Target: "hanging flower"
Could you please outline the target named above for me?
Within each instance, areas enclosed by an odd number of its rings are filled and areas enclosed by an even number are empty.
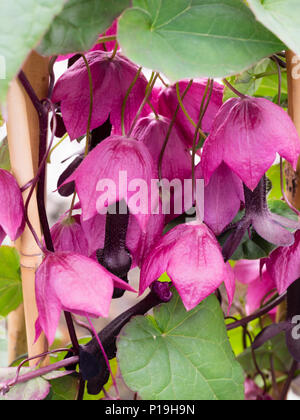
[[[113,58],[111,52],[94,51],[86,54],[86,58],[89,64],[93,82],[93,109],[91,121],[91,130],[103,125],[107,121],[109,116],[115,133],[121,134],[121,124],[122,106],[128,90],[134,79],[138,71],[138,67],[119,53]],[[68,134],[72,140],[86,134],[89,117],[90,107],[90,84],[88,70],[82,57],[63,74],[57,82],[53,93],[52,100],[55,103],[60,103],[61,111]],[[125,122],[125,128],[127,132],[145,96],[145,92],[147,85],[147,79],[141,74],[138,78],[126,102]]]
[[[182,102],[187,112],[196,125],[198,122],[202,100],[207,86],[207,79],[196,79],[193,83]],[[224,86],[214,81],[213,93],[207,110],[202,123],[202,129],[206,132],[210,132],[212,125],[217,113],[222,105],[223,99]],[[162,90],[158,100],[158,107],[159,113],[171,119],[172,119],[179,103],[176,87],[176,83],[166,89]],[[181,131],[186,143],[190,148],[192,146],[195,128],[187,118],[182,109],[179,110],[176,120],[176,125]],[[181,97],[188,86],[190,80],[183,80],[179,82],[179,90]]]
[[[184,143],[184,139],[181,134],[176,128],[173,128],[168,142],[166,148],[162,162],[162,177],[171,181],[175,179],[179,179],[182,181],[190,178],[191,168],[191,156],[187,148]],[[135,127],[133,131],[132,136],[143,143],[149,150],[154,162],[156,168],[158,169],[160,156],[170,125],[171,121],[159,115],[157,119],[153,113],[150,116],[140,119]]]
[[[246,309],[247,315],[253,314],[256,310],[260,309],[265,300],[269,300],[276,292],[276,285],[265,268],[260,271],[260,260],[239,260],[234,268],[235,279],[239,282],[247,286]],[[278,309],[276,308],[269,313],[274,318]]]
[[[262,177],[272,165],[276,157],[276,151],[296,169],[300,148],[300,140],[295,127],[287,113],[279,106],[263,98],[252,98],[247,96],[243,98],[231,98],[222,107],[217,115],[210,134],[205,142],[202,157],[203,176],[207,185],[214,171],[224,162],[240,177],[250,190],[254,190]]]
[[[54,225],[51,230],[51,234],[54,248],[57,252],[71,252],[76,253],[82,255],[88,256],[88,243],[81,225],[80,218],[79,214],[71,217],[66,217]]]
[[[164,211],[166,214],[167,220],[171,220],[180,215],[185,211],[184,204],[184,199],[185,181],[190,179],[192,163],[191,156],[184,142],[184,139],[180,131],[173,127],[161,163],[161,172],[162,182],[160,183],[162,192],[167,194],[164,198],[168,199],[164,204]],[[143,143],[148,149],[154,161],[155,168],[159,169],[160,163],[161,153],[165,143],[169,129],[171,121],[161,116],[157,118],[152,113],[150,116],[140,119],[133,132],[132,136]]]
[[[13,242],[23,233],[25,227],[24,206],[21,191],[14,177],[6,170],[0,169],[0,246],[7,234]]]
[[[212,176],[209,183],[204,190],[204,221],[217,236],[223,232],[224,228],[229,225],[237,214],[244,199],[243,185],[241,181],[229,168],[226,164],[222,163]],[[201,162],[196,168],[195,174],[197,179],[204,179]]]
[[[294,234],[286,229],[299,229],[300,225],[299,221],[295,221],[270,212],[267,202],[266,177],[263,177],[253,192],[246,187],[244,187],[245,199],[245,215],[239,222],[235,224],[233,233],[227,240],[223,248],[223,253],[225,260],[230,259],[241,242],[246,232],[250,232],[251,227],[265,240],[275,245],[282,246],[290,246],[295,242]]]
[[[272,252],[270,256],[266,261],[267,270],[270,276],[275,283],[278,290],[279,294],[283,294],[300,276],[300,230],[298,230],[295,235],[295,242],[292,246],[288,247],[281,247]]]
[[[94,261],[86,257],[72,253],[57,252],[59,253],[48,253],[36,273],[36,298],[39,315],[36,324],[36,340],[40,335],[43,330],[50,345],[52,345],[59,322],[60,315],[62,310],[81,316],[87,315],[94,318],[103,317],[108,317],[114,286],[125,290],[134,291],[130,286],[109,272],[103,267]]]
[[[170,231],[158,241],[144,262],[141,272],[140,295],[155,281],[159,279],[163,273],[167,273],[182,299],[184,305],[188,311],[193,309],[202,301],[218,289],[224,281],[228,290],[231,302],[234,289],[234,279],[230,270],[231,270],[224,262],[220,247],[213,233],[203,224],[196,222],[192,222],[188,224],[179,225]]]
[[[81,220],[86,221],[92,218],[98,214],[106,214],[108,207],[124,199],[130,211],[138,219],[142,229],[145,230],[147,222],[151,213],[151,193],[150,188],[152,179],[156,179],[156,173],[150,153],[144,144],[133,139],[119,136],[112,136],[98,145],[84,160],[71,176],[65,181],[65,185],[75,180],[76,188],[81,203],[83,216]],[[136,191],[140,186],[140,191]]]

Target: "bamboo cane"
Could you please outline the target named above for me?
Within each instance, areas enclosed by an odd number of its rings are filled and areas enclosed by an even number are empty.
[[[36,113],[23,88],[17,79],[12,82],[8,95],[7,107],[8,111],[8,122],[7,127],[9,147],[12,171],[20,186],[27,184],[33,178],[36,173],[38,162],[39,138],[39,125]],[[21,256],[21,269],[23,290],[25,318],[27,338],[28,355],[31,357],[47,351],[47,342],[43,335],[34,345],[35,335],[35,323],[38,314],[36,305],[35,294],[35,272],[40,263],[42,258],[41,251],[37,245],[30,231],[27,226],[18,244],[18,248]],[[40,57],[35,53],[32,53],[25,64],[24,69],[38,96],[43,97],[47,91],[48,83],[48,70],[47,72],[48,61]],[[36,193],[34,193],[29,205],[28,214],[32,225],[39,237],[41,237],[41,230],[36,198]],[[28,194],[28,189],[23,195],[25,201]],[[16,325],[10,324],[9,328],[13,329]],[[13,342],[10,346],[14,346]]]
[[[295,54],[291,51],[287,51],[287,63],[288,85],[288,95],[289,107],[288,111],[300,135],[300,57]],[[286,173],[287,195],[290,201],[296,208],[300,209],[300,160],[299,160],[297,169],[296,173],[293,169],[290,164],[286,163]]]
[[[293,121],[300,136],[300,64],[300,57],[299,57],[291,51],[287,51],[286,55],[287,63],[288,91],[288,112]],[[299,159],[296,172],[295,172],[290,164],[286,162],[285,172],[287,189],[286,193],[289,200],[294,207],[300,209],[300,159]],[[298,281],[288,289],[288,296],[287,301],[278,313],[281,315],[286,313],[290,294],[294,295],[294,286]],[[284,394],[285,384],[283,383],[280,387],[281,394]],[[287,395],[283,396],[286,400]]]

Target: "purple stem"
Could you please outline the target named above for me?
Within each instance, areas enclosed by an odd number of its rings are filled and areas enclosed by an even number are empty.
[[[18,380],[20,375],[20,371],[23,366],[27,363],[33,360],[39,359],[40,360],[44,358],[49,355],[58,353],[63,352],[70,352],[70,349],[64,348],[62,349],[58,349],[42,353],[42,354],[23,360],[17,368],[17,371],[16,376],[14,381],[14,385],[18,383],[19,382]],[[41,362],[39,360],[36,365],[37,365]]]
[[[110,359],[115,358],[116,346],[115,341],[123,326],[127,324],[133,316],[139,315],[143,315],[155,306],[168,301],[172,298],[172,293],[166,283],[160,283],[156,282],[153,286],[152,292],[142,301],[121,315],[113,321],[97,335],[95,330],[93,333],[96,335],[92,341],[82,348],[97,356],[99,352],[103,355],[99,346],[99,341],[104,340],[103,344],[101,344],[105,351],[110,353],[106,356]],[[45,375],[50,372],[71,366],[76,366],[80,361],[79,356],[76,355],[65,359],[57,363],[47,366],[17,377],[7,383],[1,384],[2,390],[15,385],[18,383],[24,383],[31,380]],[[36,356],[36,358],[49,354],[62,351],[68,349],[59,349]],[[82,385],[81,383],[79,395],[82,390]],[[90,328],[94,330],[93,324]]]
[[[46,210],[45,199],[46,162],[48,154],[51,149],[54,138],[54,134],[56,130],[56,120],[54,117],[53,135],[47,150],[48,124],[48,120],[49,110],[50,108],[55,116],[55,110],[53,105],[49,99],[45,99],[44,103],[39,100],[28,80],[25,74],[21,71],[19,74],[19,79],[31,100],[38,114],[39,118],[40,129],[39,170],[33,182],[25,207],[27,208],[35,187],[38,183],[37,196],[37,200],[40,220],[47,250],[51,252],[55,251],[52,239]],[[71,314],[65,311],[65,316],[71,340],[75,351],[79,353],[79,345],[76,333]],[[41,249],[44,248],[36,234],[27,216],[27,223]]]
[[[23,375],[19,376],[17,383],[19,384],[24,383],[36,378],[40,377],[57,370],[70,366],[78,364],[79,360],[79,356],[74,356],[69,358],[51,365],[38,369]],[[2,384],[3,387],[6,386],[10,387],[15,385],[15,379],[13,379],[6,384]]]
[[[240,327],[244,327],[251,322],[259,318],[268,313],[273,309],[280,305],[286,298],[287,294],[285,293],[276,299],[265,306],[259,311],[253,314],[234,323],[227,325],[227,331],[229,331]]]
[[[117,384],[109,362],[109,360],[106,353],[102,343],[87,313],[86,316],[86,317],[91,328],[93,332],[103,356],[107,367],[110,373],[112,380],[118,399],[120,399],[120,396]]]
[[[293,361],[288,377],[287,381],[286,381],[280,397],[280,400],[286,400],[289,390],[298,368],[298,363],[297,361]]]
[[[56,61],[58,56],[52,56],[49,63],[49,83],[48,94],[47,98],[50,99],[52,95],[55,82],[55,80],[54,65]]]

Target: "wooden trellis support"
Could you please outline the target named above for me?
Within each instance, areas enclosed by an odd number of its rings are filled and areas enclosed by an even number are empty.
[[[288,50],[287,55],[288,86],[289,114],[293,120],[296,127],[300,137],[300,57]],[[296,173],[289,164],[286,164],[287,195],[292,204],[297,208],[300,209],[300,161],[299,159],[298,166]]]
[[[7,131],[12,171],[20,186],[24,186],[35,176],[38,167],[39,145],[39,123],[37,114],[26,93],[19,81],[15,79],[12,83],[8,95],[7,105],[8,117]],[[24,307],[28,353],[29,357],[45,352],[48,346],[44,335],[34,344],[35,336],[35,322],[37,318],[37,310],[35,298],[35,272],[42,259],[41,252],[27,226],[17,245],[21,258],[21,268],[24,302]],[[37,95],[41,99],[47,96],[49,80],[48,69],[48,60],[32,52],[24,65],[23,69]],[[10,355],[11,360],[17,356],[18,346],[17,340],[23,340],[20,328],[22,324],[22,308],[12,315],[9,321]],[[29,218],[39,237],[42,235],[41,230],[36,198],[36,194],[33,194],[29,207]],[[25,201],[28,194],[28,189],[23,195]],[[19,334],[15,334],[15,329],[19,329]]]

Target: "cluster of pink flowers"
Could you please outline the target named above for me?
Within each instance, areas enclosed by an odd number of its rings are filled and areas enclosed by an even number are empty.
[[[300,275],[300,267],[297,256],[300,251],[300,235],[289,232],[285,227],[299,229],[299,224],[271,214],[267,206],[264,177],[278,153],[295,167],[300,153],[300,140],[292,121],[284,110],[265,99],[245,97],[231,99],[223,104],[223,86],[214,81],[211,97],[202,122],[202,130],[208,135],[200,152],[201,162],[193,169],[191,152],[196,130],[190,119],[197,123],[208,80],[194,80],[187,92],[189,81],[183,80],[166,87],[155,86],[142,111],[140,109],[149,88],[148,81],[136,64],[131,62],[118,51],[112,54],[115,44],[111,43],[104,49],[99,46],[86,53],[90,73],[83,58],[79,58],[56,83],[51,100],[59,107],[66,130],[72,140],[85,136],[90,118],[90,130],[97,129],[109,120],[112,126],[112,135],[102,141],[82,159],[63,184],[74,183],[80,202],[81,215],[66,214],[51,230],[55,252],[46,252],[44,260],[36,275],[36,291],[39,314],[37,325],[37,337],[43,329],[52,344],[62,309],[76,314],[107,317],[114,287],[134,291],[126,282],[99,263],[97,252],[105,248],[108,234],[123,237],[117,245],[130,254],[133,266],[141,268],[140,295],[166,272],[188,311],[224,284],[227,290],[229,305],[233,301],[235,290],[235,278],[250,285],[248,307],[250,312],[256,309],[267,292],[275,288],[282,294]],[[125,185],[113,194],[107,192],[105,201],[99,204],[99,182],[109,179],[117,185],[121,171],[126,171],[128,180],[142,179],[147,186],[159,177],[159,168],[163,178],[171,181],[195,178],[205,180],[204,201],[204,219],[180,224],[165,233],[166,224],[177,216],[173,214],[166,216],[160,212],[160,188],[157,184],[157,202],[153,203],[150,196],[142,212],[135,215],[132,206],[136,193]],[[21,234],[25,224],[23,203],[20,190],[12,176],[1,169],[0,174],[0,241],[7,233],[13,241]],[[264,238],[281,247],[272,253],[260,277],[258,263],[239,262],[234,273],[227,261],[251,226]],[[102,210],[117,203],[123,203],[130,211],[124,229],[107,232],[107,216]],[[245,214],[226,244],[224,254],[216,238],[232,221],[243,206]],[[93,107],[91,115],[90,74],[93,84]],[[183,98],[184,111],[179,105],[178,89]]]

